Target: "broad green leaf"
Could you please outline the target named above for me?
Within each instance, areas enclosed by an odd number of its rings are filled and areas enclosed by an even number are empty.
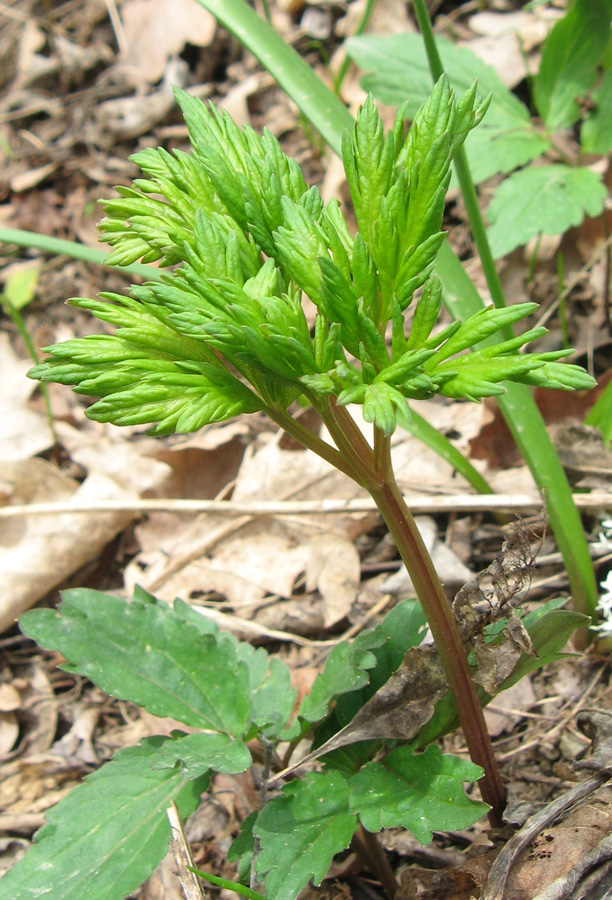
[[[376,663],[376,658],[371,651],[372,647],[380,646],[386,639],[371,632],[372,638],[371,646],[364,650],[356,643],[345,642],[334,647],[328,657],[323,670],[316,678],[308,695],[304,697],[299,710],[299,717],[311,723],[318,722],[326,716],[333,700],[340,695],[363,687],[369,680],[368,669],[372,669]]]
[[[481,182],[499,172],[508,172],[545,152],[550,146],[549,141],[535,130],[528,110],[505,86],[493,68],[483,63],[468,48],[459,48],[444,39],[438,39],[437,44],[452,87],[460,94],[469,89],[478,78],[478,93],[482,97],[492,94],[491,105],[481,124],[471,132],[466,141],[465,147],[476,182]],[[430,94],[432,85],[424,45],[420,35],[406,33],[388,37],[362,36],[353,38],[346,42],[347,53],[359,67],[367,73],[360,81],[365,90],[371,91],[378,100],[393,106],[399,106],[408,99],[408,116],[413,117],[418,107]]]
[[[250,879],[252,861],[254,849],[254,844],[253,827],[259,815],[259,811],[255,810],[248,815],[241,824],[240,831],[232,843],[227,856],[229,862],[237,862],[238,866],[238,877],[244,883],[248,883]]]
[[[581,149],[584,153],[607,154],[612,148],[612,68],[605,73],[601,83],[593,90],[592,99],[596,108],[590,112],[582,124],[580,137]]]
[[[580,116],[580,99],[585,97],[597,78],[597,68],[610,39],[610,24],[612,17],[612,0],[574,0],[567,14],[556,24],[546,40],[539,69],[534,81],[534,99],[538,112],[549,129],[562,129],[571,126]]]
[[[374,695],[399,667],[408,649],[420,645],[426,630],[426,618],[418,600],[405,600],[393,608],[375,630],[363,632],[361,638],[369,642],[371,635],[383,638],[383,642],[371,650],[377,661],[375,667],[369,670],[369,682],[361,688],[340,695],[330,716],[316,728],[313,746],[317,747],[323,744],[352,720],[365,703]],[[326,754],[324,758],[325,766],[351,775],[366,761],[372,758],[374,741],[367,741],[345,746]]]
[[[65,591],[59,610],[36,610],[26,613],[20,620],[22,630],[44,647],[59,650],[66,659],[65,669],[89,677],[97,686],[119,698],[130,700],[160,717],[170,716],[186,724],[235,736],[243,734],[249,721],[248,674],[246,666],[238,660],[233,646],[228,641],[217,641],[214,635],[199,633],[161,601],[156,603],[135,601],[128,603],[118,597],[86,589]]]
[[[275,736],[287,725],[295,703],[296,691],[291,685],[291,678],[289,670],[285,663],[276,657],[270,658],[263,647],[256,648],[246,641],[240,641],[230,632],[220,632],[215,621],[180,600],[174,600],[174,611],[204,634],[210,633],[215,635],[218,641],[228,640],[233,646],[238,659],[247,665],[249,676],[249,697],[251,704],[251,720],[270,738]]]
[[[203,733],[185,734],[177,731],[172,734],[170,739],[160,748],[154,769],[174,768],[180,762],[180,769],[188,779],[193,780],[211,770],[225,774],[234,774],[246,771],[252,762],[248,748],[239,740],[233,740],[223,733]]]
[[[326,874],[335,855],[347,847],[357,827],[357,816],[349,811],[348,804],[349,793],[346,781],[338,772],[328,774],[310,773],[303,781],[295,781],[283,788],[282,795],[268,802],[260,814],[253,829],[261,843],[261,850],[257,860],[257,874],[265,879],[266,895],[277,900],[294,900],[300,890],[311,880],[318,885]]]
[[[417,754],[409,747],[401,747],[391,752],[380,762],[370,762],[349,780],[349,808],[358,815],[363,825],[368,831],[377,832],[384,828],[402,826],[410,830],[420,843],[427,844],[432,840],[432,830],[453,830],[468,827],[488,811],[487,804],[471,800],[465,793],[464,782],[477,780],[482,774],[481,768],[466,760],[441,752],[438,746],[432,744],[422,754]]]
[[[123,900],[148,877],[167,852],[171,835],[166,811],[172,799],[184,819],[197,808],[208,781],[207,776],[191,782],[180,769],[155,769],[167,740],[157,737],[143,740],[141,745],[120,751],[115,759],[85,778],[84,783],[75,788],[47,814],[47,823],[36,835],[34,845],[25,857],[0,880],[0,900],[39,900],[44,897],[60,900]]]
[[[572,168],[561,164],[528,168],[513,174],[502,182],[496,190],[488,209],[487,215],[491,225],[488,232],[493,254],[496,258],[506,255],[516,247],[525,244],[533,237],[541,233],[553,235],[560,234],[581,223],[585,215],[596,216],[602,212],[607,193],[600,176],[596,173],[583,167]]]

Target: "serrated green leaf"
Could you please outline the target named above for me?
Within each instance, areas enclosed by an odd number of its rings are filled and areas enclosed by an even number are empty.
[[[534,128],[529,111],[505,86],[493,68],[484,64],[468,48],[459,48],[443,39],[436,42],[452,87],[459,93],[469,90],[475,79],[478,79],[478,93],[483,98],[492,93],[491,105],[482,123],[469,134],[465,145],[474,179],[478,183],[500,172],[508,172],[545,152],[550,146],[549,141]],[[359,67],[367,73],[361,80],[362,86],[382,102],[396,107],[409,100],[409,112],[411,116],[430,94],[432,81],[421,35],[406,33],[389,37],[363,36],[352,38],[346,42],[347,53]]]
[[[185,734],[177,731],[172,733],[171,738],[160,748],[154,767],[156,769],[172,769],[180,762],[180,769],[189,780],[194,780],[210,770],[225,774],[234,774],[246,771],[252,763],[251,756],[245,744],[238,740],[233,740],[225,734],[217,733],[203,733]]]
[[[20,620],[21,629],[42,646],[61,651],[66,659],[65,669],[85,675],[104,690],[121,699],[131,700],[159,717],[170,716],[186,724],[235,736],[243,735],[249,721],[248,672],[245,665],[238,660],[233,646],[228,641],[217,641],[214,635],[200,634],[166,605],[133,601],[129,604],[117,597],[86,589],[65,591],[59,610],[36,610],[26,613]]]
[[[357,643],[343,643],[333,648],[327,659],[323,670],[316,678],[309,693],[302,701],[299,712],[299,717],[311,723],[318,722],[326,716],[333,700],[341,694],[359,689],[368,683],[369,677],[367,671],[375,666],[376,658],[371,651],[375,647],[382,644],[386,638],[382,636],[373,636],[373,647],[363,648]]]
[[[252,858],[253,858],[254,844],[253,827],[259,814],[257,809],[247,816],[241,824],[239,833],[232,843],[227,856],[229,862],[238,862],[238,878],[244,883],[249,883],[250,879]]]
[[[347,847],[357,827],[357,816],[348,810],[348,787],[344,778],[337,772],[328,774],[310,773],[304,780],[294,782],[283,788],[282,796],[269,801],[258,817],[253,830],[260,840],[261,848],[257,861],[258,876],[265,877],[266,894],[276,900],[293,900],[311,878],[317,886],[326,874],[335,855]]]
[[[596,173],[583,167],[572,168],[564,165],[548,165],[525,169],[515,173],[505,180],[496,190],[487,212],[488,219],[491,223],[488,233],[494,257],[498,258],[507,254],[516,247],[526,243],[533,237],[541,233],[554,235],[560,234],[581,223],[585,215],[596,216],[602,212],[607,193],[600,176]]]
[[[166,812],[169,802],[173,799],[184,819],[197,808],[209,780],[205,777],[190,782],[182,771],[154,768],[167,741],[157,736],[143,741],[141,745],[120,751],[114,760],[85,778],[85,782],[74,789],[47,814],[47,824],[37,833],[34,844],[23,860],[11,869],[0,881],[0,900],[36,900],[45,895],[60,900],[123,900],[148,877],[167,852],[171,834]]]
[[[485,803],[472,801],[465,793],[464,782],[477,780],[482,774],[481,768],[466,760],[441,752],[438,746],[432,744],[422,754],[417,754],[409,747],[401,747],[392,751],[380,762],[370,762],[349,780],[349,808],[358,815],[363,825],[368,831],[377,832],[384,828],[402,826],[410,830],[420,843],[427,844],[432,840],[432,830],[453,830],[468,827],[484,815],[488,809]]]
[[[554,26],[544,45],[540,66],[534,80],[534,100],[539,113],[549,129],[560,129],[570,127],[580,116],[580,99],[585,97],[597,78],[597,67],[610,39],[610,24],[612,16],[612,0],[574,0],[566,15]]]
[[[580,139],[581,149],[584,153],[607,154],[612,148],[612,68],[605,73],[601,83],[593,90],[592,100],[596,108],[590,112],[582,124]]]

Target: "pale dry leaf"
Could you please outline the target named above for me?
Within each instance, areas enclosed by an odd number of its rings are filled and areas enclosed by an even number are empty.
[[[20,693],[13,685],[6,683],[0,684],[0,713],[12,712],[20,708],[22,700]]]
[[[0,570],[3,574],[3,590],[0,599],[0,632],[12,626],[16,618],[67,577],[97,556],[105,545],[128,524],[133,515],[128,511],[89,515],[64,513],[55,517],[26,517],[17,523],[7,521],[0,526]],[[43,460],[34,459],[5,466],[5,477],[13,483],[13,502],[68,501],[80,506],[106,499],[128,500],[136,496],[135,491],[129,491],[110,478],[95,474],[90,476],[80,485]]]
[[[151,93],[113,99],[105,101],[96,107],[97,124],[99,128],[117,138],[125,139],[137,137],[147,132],[165,117],[175,105],[173,86],[183,87],[189,66],[179,58],[170,60],[160,89]]]
[[[165,73],[168,58],[178,55],[187,43],[202,47],[208,46],[213,40],[216,30],[216,22],[213,16],[193,0],[128,0],[121,6],[121,17],[127,44],[125,52],[121,54],[120,61],[127,65],[140,69],[151,83],[157,82]]]
[[[0,758],[11,752],[19,737],[19,723],[17,717],[14,712],[6,712],[0,711]]]
[[[338,535],[328,533],[312,537],[308,544],[309,555],[306,567],[306,587],[309,592],[317,587],[323,599],[323,612],[325,628],[329,628],[347,616],[356,597],[360,582],[360,560],[359,555],[353,543]]]
[[[45,417],[28,408],[27,403],[37,384],[24,376],[31,366],[31,361],[19,359],[14,353],[7,334],[0,334],[0,382],[2,386],[0,393],[0,419],[2,426],[0,433],[0,463],[13,463],[25,460],[49,448],[53,443],[52,435],[47,421]]]
[[[511,687],[497,695],[492,703],[484,711],[485,718],[489,733],[494,737],[498,736],[504,732],[510,732],[521,720],[520,711],[528,711],[537,701],[530,677],[524,677]]]

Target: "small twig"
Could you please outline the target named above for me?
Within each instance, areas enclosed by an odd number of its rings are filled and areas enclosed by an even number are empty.
[[[264,808],[267,801],[268,787],[268,782],[270,775],[270,771],[274,753],[274,746],[260,733],[259,740],[263,749],[263,764],[261,776],[261,782],[258,795],[258,812]],[[251,863],[250,880],[250,889],[255,890],[259,884],[256,872],[257,859],[261,849],[260,838],[253,832],[253,854]]]
[[[481,900],[497,900],[504,896],[504,888],[513,863],[521,851],[545,828],[550,825],[573,806],[590,795],[609,779],[610,773],[606,770],[596,773],[567,791],[528,819],[524,826],[508,841],[493,863],[487,881]]]
[[[196,876],[190,869],[194,865],[191,853],[176,804],[172,801],[167,810],[167,814],[172,833],[172,848],[178,868],[178,877],[186,900],[206,900],[203,892]]]
[[[123,512],[143,513],[148,512],[169,512],[189,514],[222,513],[231,516],[250,516],[333,514],[340,515],[375,512],[377,507],[369,498],[350,500],[330,499],[298,501],[246,501],[130,498],[123,500],[105,500],[90,503],[86,505],[66,502],[19,504],[0,507],[0,519],[18,518],[29,516]],[[543,509],[545,504],[542,498],[535,495],[519,494],[492,494],[486,495],[459,494],[446,496],[408,495],[407,500],[414,515],[454,512],[478,512],[497,511],[514,512],[537,511]],[[599,491],[586,494],[574,494],[573,499],[578,509],[595,510],[612,507],[612,493]]]

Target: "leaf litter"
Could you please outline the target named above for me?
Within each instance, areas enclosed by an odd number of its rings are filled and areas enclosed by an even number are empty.
[[[336,640],[363,627],[372,608],[388,606],[410,589],[405,580],[392,592],[389,578],[399,576],[399,561],[386,553],[380,522],[372,513],[228,518],[218,513],[186,518],[185,514],[135,512],[8,520],[0,526],[0,556],[4,580],[1,684],[11,688],[0,708],[0,770],[3,780],[1,865],[8,866],[43,820],[44,812],[114,750],[164,730],[162,725],[54,667],[58,659],[33,649],[10,627],[18,612],[35,603],[56,604],[56,589],[80,582],[121,592],[141,583],[170,600],[177,594],[243,628],[250,626],[290,664],[296,685],[309,686]],[[221,104],[239,104],[243,119],[258,128],[267,125],[318,182],[330,164],[297,128],[295,114],[267,77],[223,34],[218,33],[197,3],[183,2],[170,30],[163,27],[166,3],[149,0],[147,28],[139,27],[139,0],[117,5],[119,31],[102,3],[84,0],[60,9],[47,22],[30,4],[17,1],[0,27],[0,39],[9,49],[0,74],[5,94],[0,100],[0,150],[3,160],[1,223],[67,237],[75,232],[74,210],[91,210],[91,219],[76,232],[90,235],[97,198],[135,174],[127,156],[135,149],[168,141],[178,146],[185,138],[173,115],[167,87],[178,80]],[[135,429],[100,428],[85,420],[80,400],[54,392],[61,446],[53,449],[42,407],[24,378],[26,351],[6,320],[0,355],[3,377],[4,467],[0,480],[3,504],[42,499],[94,503],[99,498],[188,497],[247,499],[351,499],[360,496],[354,485],[306,451],[286,448],[265,421],[216,426],[186,440],[151,441]],[[547,801],[573,781],[563,740],[582,756],[589,742],[574,726],[576,712],[587,702],[609,709],[610,691],[599,662],[586,658],[556,663],[498,696],[486,713],[502,719],[497,746],[513,791],[534,803]],[[537,65],[544,23],[560,13],[546,3],[531,13],[497,9],[476,13],[452,9],[446,23],[496,67],[505,83],[518,83],[517,31],[532,71]],[[419,663],[411,668],[408,657],[351,734],[408,733],[413,721],[425,721],[446,689],[433,648],[426,646],[408,651]],[[35,300],[23,311],[38,346],[81,332],[90,324],[59,302],[71,294],[92,295],[101,285],[101,270],[70,261],[64,265],[45,263]],[[232,878],[224,853],[241,820],[257,802],[253,782],[246,776],[218,776],[218,802],[206,804],[187,824],[188,839],[195,844],[195,861]],[[582,275],[569,299],[580,348],[601,342],[606,369],[603,264],[590,261],[600,238],[588,223],[562,239],[567,279]],[[466,489],[452,469],[411,437],[398,433],[392,451],[404,492],[450,496]],[[354,0],[330,17],[328,4],[271,3],[274,20],[290,39],[323,22],[334,68],[341,64],[341,38],[351,33],[364,3]],[[491,861],[486,855],[433,875],[410,865],[399,896],[465,896],[484,885]],[[491,518],[471,517],[467,553],[450,558],[449,588],[467,576],[488,569],[506,533]],[[489,413],[481,407],[431,403],[426,415],[464,450],[480,441]],[[522,896],[535,896],[543,880],[544,861],[568,856],[567,833],[550,829],[531,845],[524,867],[533,876]],[[504,264],[527,292],[547,282],[543,309],[554,302],[556,275],[547,259],[532,260],[516,252]],[[498,459],[476,462],[497,489],[529,490],[533,485],[523,466],[497,470]],[[381,0],[371,27],[387,33],[414,28],[403,10]],[[137,892],[141,900],[180,896],[171,871],[165,867]],[[438,836],[411,859],[430,862],[458,852],[454,839]],[[593,814],[566,828],[602,833],[610,801],[602,799]],[[456,514],[435,517],[435,544],[448,551]],[[505,675],[480,647],[486,687]],[[461,205],[448,206],[451,243],[462,227]],[[352,71],[342,91],[357,104],[364,95]],[[350,881],[325,884],[320,892],[335,898],[352,890]],[[523,648],[519,633],[507,636],[508,667]],[[392,694],[413,701],[407,716],[399,718]],[[463,846],[488,841],[476,827],[463,836]],[[551,595],[536,585],[526,601],[530,608]],[[5,269],[22,255],[4,249],[0,263]],[[107,273],[108,289],[122,289],[123,276]],[[460,735],[446,737],[446,749],[461,749]],[[394,829],[382,838],[393,846]],[[329,194],[343,192],[338,179]],[[162,22],[161,39],[150,38]],[[582,255],[571,255],[572,241]]]

